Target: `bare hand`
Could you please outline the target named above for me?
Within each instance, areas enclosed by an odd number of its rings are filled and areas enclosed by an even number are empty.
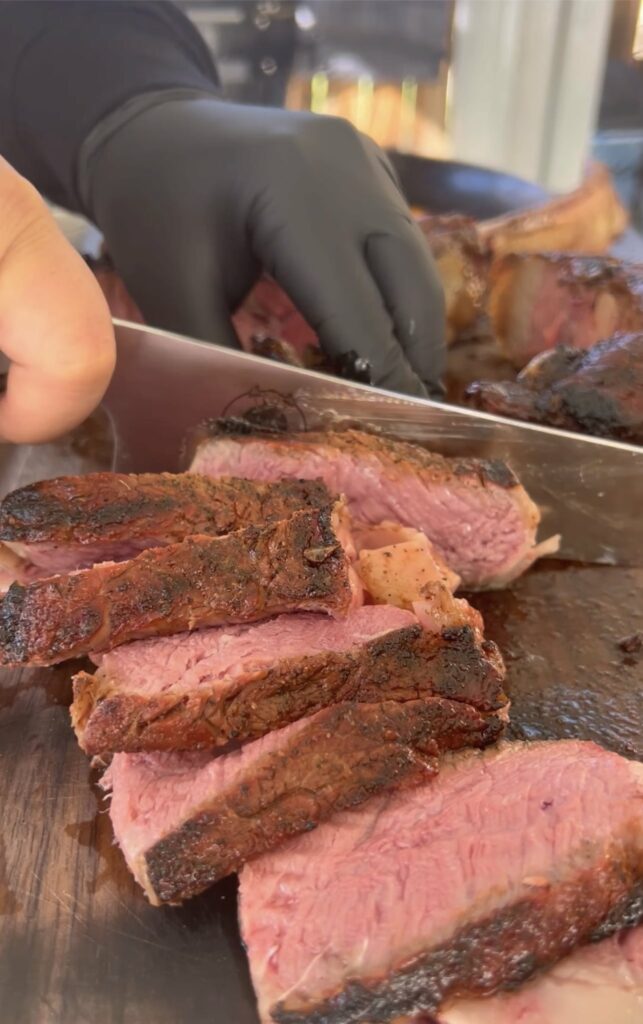
[[[11,362],[5,394],[0,398],[0,440],[26,444],[48,440],[78,425],[98,405],[108,385],[115,363],[115,342],[108,309],[99,287],[81,258],[62,236],[40,197],[30,184],[0,158],[0,349]]]

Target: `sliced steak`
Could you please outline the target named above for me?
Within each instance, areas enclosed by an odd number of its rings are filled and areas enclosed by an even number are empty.
[[[600,942],[579,948],[548,971],[534,979],[516,992],[503,994],[488,999],[459,1001],[439,1014],[439,1024],[584,1024],[639,1024],[643,1019],[643,927],[623,931]]]
[[[616,336],[586,350],[562,347],[537,355],[519,375],[516,382],[477,382],[468,388],[467,397],[476,407],[492,413],[643,445],[643,333]]]
[[[15,552],[27,560],[26,576],[33,575],[34,568],[42,576],[71,571],[105,561],[118,561],[132,557],[147,548],[179,542],[194,534],[220,536],[245,527],[264,524],[287,518],[295,511],[326,506],[331,499],[320,481],[282,481],[265,485],[244,480],[214,479],[193,474],[122,474],[105,472],[83,476],[61,477],[29,485],[12,492],[0,504],[0,541],[9,542]]]
[[[310,830],[333,811],[357,805],[372,795],[399,783],[417,781],[437,771],[440,751],[493,742],[503,727],[498,716],[485,715],[466,704],[435,697],[403,703],[388,701],[377,704],[339,704],[274,732],[234,752],[213,757],[207,754],[115,754],[105,780],[112,793],[110,812],[116,837],[132,872],[152,903],[176,902],[196,894],[220,878],[239,869],[246,860],[276,846],[294,834]]]
[[[469,628],[446,629],[440,634],[423,632],[412,613],[388,606],[368,606],[355,610],[343,622],[315,614],[285,615],[258,625],[222,627],[128,644],[98,658],[99,668],[94,676],[84,672],[75,677],[72,719],[81,747],[89,754],[221,747],[232,740],[252,740],[332,704],[349,700],[367,704],[389,699],[403,702],[432,694],[469,703],[483,711],[496,710],[507,704],[502,688],[504,665],[495,644],[483,641]]]
[[[519,369],[540,352],[562,345],[585,349],[619,332],[643,332],[643,265],[625,263],[611,258],[585,257],[559,253],[508,255],[494,262],[489,307],[495,333],[505,354]]]
[[[240,919],[262,1020],[288,1024],[377,1024],[434,1013],[449,999],[485,995],[526,981],[538,969],[550,965],[578,945],[631,923],[643,912],[643,767],[581,741],[504,745],[498,749],[456,757],[428,784],[377,797],[361,808],[337,815],[313,832],[246,866],[241,875]]]
[[[361,590],[339,538],[341,505],[295,513],[291,518],[261,528],[251,527],[220,538],[194,537],[177,544],[145,551],[130,561],[102,565],[23,586],[14,582],[0,605],[0,664],[48,665],[95,651],[107,650],[136,639],[166,635],[205,626],[260,620],[282,612],[319,611],[342,617],[360,600]]]
[[[287,478],[322,479],[332,493],[345,495],[354,519],[372,524],[388,519],[424,532],[447,563],[469,587],[500,586],[519,574],[541,554],[556,549],[557,540],[544,547],[535,544],[539,511],[509,468],[502,462],[471,459],[447,459],[413,444],[385,439],[355,430],[279,435],[222,432],[203,442],[197,451],[191,470],[214,477],[232,475],[265,481]]]

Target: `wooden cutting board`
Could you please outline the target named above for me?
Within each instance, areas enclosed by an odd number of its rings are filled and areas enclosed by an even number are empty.
[[[68,720],[71,668],[3,671],[0,680],[0,805],[3,814],[0,841],[0,1020],[9,1024],[187,1024],[257,1024],[251,987],[236,924],[236,884],[231,878],[182,908],[152,909],[134,884],[113,841],[109,821],[88,762],[77,747]],[[514,736],[532,739],[577,736],[592,739],[622,754],[643,760],[643,652],[634,641],[620,643],[643,629],[643,570],[567,567],[548,562],[519,582],[508,592],[479,595],[474,601],[485,615],[488,635],[501,645],[508,663]]]

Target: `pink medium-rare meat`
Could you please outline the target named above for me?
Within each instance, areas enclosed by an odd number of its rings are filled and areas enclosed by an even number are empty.
[[[382,1024],[437,1012],[448,1000],[487,995],[522,982],[589,939],[619,927],[643,910],[640,896],[643,879],[643,767],[583,741],[506,744],[481,754],[471,753],[453,758],[430,783],[375,798],[359,809],[337,815],[314,831],[247,865],[241,874],[240,920],[262,1021],[284,1024]]]
[[[394,441],[354,430],[279,435],[221,432],[201,443],[190,469],[214,477],[233,475],[264,481],[286,478],[322,479],[332,493],[345,495],[354,520],[375,524],[389,519],[424,532],[451,570],[461,576],[464,584],[475,587],[501,586],[526,569],[534,559],[557,548],[557,539],[536,545],[539,511],[509,468],[502,462],[471,459],[447,459],[415,445]]]
[[[440,634],[423,632],[413,614],[394,607],[373,605],[354,610],[344,621],[312,614],[285,615],[258,625],[223,627],[128,644],[98,658],[99,668],[93,676],[83,672],[75,677],[72,721],[82,748],[89,754],[221,747],[229,742],[254,739],[332,704],[351,700],[366,704],[388,699],[400,702],[430,695],[466,702],[484,711],[498,710],[507,703],[502,688],[505,666],[496,647],[469,628],[446,628]]]
[[[459,1001],[439,1014],[438,1024],[577,1024],[639,1024],[643,1019],[643,927],[623,931],[592,945],[579,948],[548,971],[529,982],[516,992],[503,994],[484,1000]]]
[[[618,332],[643,332],[643,265],[630,264],[611,258],[586,257],[561,253],[511,254],[494,261],[489,306],[495,333],[506,356],[520,369],[540,352],[562,345],[579,348],[588,348]]]
[[[352,555],[341,503],[317,510],[294,513],[290,518],[261,527],[251,527],[218,538],[194,537],[167,547],[149,549],[127,562],[105,564],[36,582],[24,587],[14,582],[0,605],[0,665],[47,665],[152,636],[162,636],[207,626],[256,621],[286,612],[317,611],[341,617],[362,601],[361,587],[342,544],[345,535]]]
[[[286,838],[314,827],[335,810],[351,807],[392,786],[418,781],[437,772],[440,752],[494,742],[503,728],[498,715],[486,715],[464,703],[431,697],[423,700],[369,704],[344,703],[330,707],[233,751],[215,756],[200,753],[115,754],[105,783],[112,793],[110,811],[115,834],[132,872],[152,903],[178,902],[199,892],[223,876],[238,870],[246,860],[281,844]]]
[[[15,490],[0,502],[0,541],[25,561],[15,565],[16,578],[21,582],[71,571],[105,561],[119,561],[133,557],[146,548],[179,542],[193,535],[222,536],[235,530],[254,525],[258,526],[286,518],[296,511],[328,505],[331,497],[321,482],[282,481],[266,485],[243,480],[221,479],[217,481],[195,474],[125,474],[104,472],[42,481]]]

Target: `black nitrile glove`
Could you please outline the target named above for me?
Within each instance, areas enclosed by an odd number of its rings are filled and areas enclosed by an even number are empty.
[[[263,268],[284,289],[319,336],[323,349],[335,360],[352,350],[371,362],[373,383],[417,396],[437,391],[444,364],[444,300],[432,257],[397,186],[393,172],[383,152],[344,121],[305,113],[233,105],[208,95],[180,98],[162,94],[129,116],[112,118],[110,131],[94,132],[81,151],[78,177],[84,207],[103,232],[116,267],[149,324],[227,345],[239,345],[229,318]]]

